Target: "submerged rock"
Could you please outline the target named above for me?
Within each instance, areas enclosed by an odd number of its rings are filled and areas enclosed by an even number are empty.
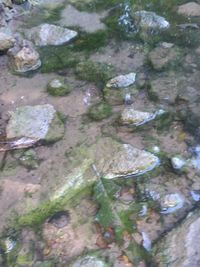
[[[99,140],[90,150],[91,155],[94,159],[94,167],[97,173],[101,176],[106,179],[112,179],[120,177],[128,177],[140,175],[152,170],[159,164],[159,158],[146,151],[136,148],[129,144],[122,144],[109,138],[105,138]]]
[[[172,45],[174,44],[162,43],[161,44],[150,52],[148,56],[150,62],[155,70],[160,70],[168,66],[176,63],[180,56],[180,53],[177,48]]]
[[[45,105],[29,106],[25,106],[19,107],[14,111],[10,111],[10,118],[6,129],[7,137],[8,139],[12,138],[16,138],[27,137],[35,140],[56,141],[62,138],[64,133],[64,126],[59,117],[58,116],[56,111],[52,105],[47,104]]]
[[[199,4],[195,2],[191,2],[184,4],[178,7],[178,11],[177,9],[178,14],[184,15],[187,16],[195,17],[196,16],[200,16],[200,4]]]
[[[47,89],[48,93],[54,96],[63,96],[69,94],[71,91],[71,89],[69,85],[67,84],[66,83],[64,79],[58,78],[60,79],[54,79],[49,82],[47,86]]]
[[[132,107],[126,107],[122,112],[120,119],[121,124],[132,125],[138,126],[146,123],[152,120],[156,117],[157,114],[156,113],[144,112],[136,110]]]
[[[2,31],[0,31],[0,51],[5,51],[9,49],[14,46],[15,40],[15,38],[13,38],[12,34]]]
[[[78,161],[83,162],[87,159],[91,164],[92,169],[94,174],[98,177],[102,177],[106,179],[112,179],[120,177],[127,177],[140,175],[146,172],[150,171],[154,168],[159,165],[159,158],[152,154],[146,151],[136,148],[129,144],[124,144],[117,141],[109,137],[105,138],[106,137],[98,139],[98,141],[89,147],[81,146],[75,150],[75,154],[72,158],[76,157],[76,161]]]
[[[122,103],[131,101],[131,95],[135,92],[135,88],[133,86],[135,82],[136,78],[136,74],[134,73],[130,73],[125,75],[120,75],[116,77],[115,77],[108,81],[105,88],[104,89],[104,96],[105,98],[108,102],[109,103],[113,105],[124,104]]]
[[[95,256],[84,256],[78,259],[73,263],[69,266],[72,267],[109,267],[109,265],[99,258]]]
[[[33,71],[37,69],[41,66],[41,62],[39,53],[36,51],[31,43],[25,40],[20,43],[16,43],[16,45],[12,48],[8,50],[8,55],[10,58],[10,63],[9,63],[12,70],[18,73],[24,73],[29,71]]]
[[[193,214],[189,214],[183,223],[174,229],[169,233],[155,245],[154,249],[158,267],[189,267],[193,266],[194,267],[198,267],[200,262],[200,256],[199,252],[200,242],[199,236],[200,232],[200,225],[199,210]]]
[[[170,25],[168,21],[163,17],[159,16],[154,12],[147,11],[143,10],[139,11],[135,11],[137,12],[132,11],[132,16],[135,22],[139,27],[142,30],[146,30],[144,31],[151,30],[157,30],[169,28]]]
[[[35,27],[25,33],[28,39],[32,40],[35,44],[35,45],[39,46],[56,45],[54,46],[61,45],[67,43],[73,39],[77,36],[77,32],[66,28],[50,24],[42,24],[42,25]]]

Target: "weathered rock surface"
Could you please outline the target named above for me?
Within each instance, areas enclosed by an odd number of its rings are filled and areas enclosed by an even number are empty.
[[[169,28],[170,24],[169,23],[164,17],[158,16],[155,12],[151,12],[143,10],[135,12],[134,13],[134,9],[131,14],[132,14],[132,16],[135,21],[135,22],[139,27],[141,29],[146,31],[147,30],[157,30]]]
[[[126,107],[122,112],[120,119],[121,124],[132,125],[138,126],[143,124],[152,120],[156,117],[156,113],[144,112],[136,110],[132,107]]]
[[[6,129],[7,138],[17,138],[26,137],[35,140],[55,141],[61,139],[64,133],[64,126],[57,115],[56,111],[52,105],[46,104],[47,105],[27,106],[18,107],[15,111],[11,111],[10,114],[11,116]]]
[[[4,32],[5,31],[0,31],[0,51],[4,51],[9,49],[10,48],[14,46],[15,40],[12,35],[12,34]]]
[[[106,86],[103,91],[105,99],[112,105],[119,105],[124,103],[125,101],[126,103],[127,94],[130,99],[131,99],[131,95],[135,93],[135,89],[133,86],[135,82],[136,76],[136,74],[135,73],[131,73],[124,75],[120,75],[116,77],[115,77],[107,82]]]
[[[178,8],[177,12],[182,15],[195,17],[196,16],[200,16],[200,4],[199,4],[195,2],[191,2],[184,4],[178,7]]]
[[[20,39],[19,43],[16,43],[14,47],[9,49],[8,51],[8,55],[10,58],[10,66],[13,71],[19,73],[24,73],[29,71],[33,71],[37,69],[41,66],[41,62],[39,53],[36,51],[31,43],[25,40],[21,41]]]
[[[67,43],[73,39],[77,36],[77,32],[69,29],[54,25],[45,23],[39,26],[33,28],[25,33],[28,39],[33,41],[35,44],[35,45],[39,46],[56,45],[54,46],[61,45]]]
[[[172,46],[172,47],[166,45],[166,43],[163,43],[161,44],[150,52],[148,57],[150,62],[155,70],[160,70],[166,67],[171,64],[176,63],[179,57],[179,53],[180,54],[177,48]]]
[[[81,258],[77,259],[74,263],[69,266],[71,267],[108,267],[108,265],[102,260],[94,256],[84,256]]]
[[[155,252],[158,264],[159,267],[163,267],[167,266],[172,267],[188,267],[192,266],[194,267],[198,267],[200,263],[200,252],[199,254],[200,241],[198,237],[200,233],[200,225],[199,210],[193,214],[189,214],[185,221],[178,227],[173,230],[155,246]]]

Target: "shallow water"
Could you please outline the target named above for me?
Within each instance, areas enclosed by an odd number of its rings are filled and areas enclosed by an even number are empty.
[[[108,0],[62,1],[58,2],[46,0],[41,3],[32,2],[15,7],[18,13],[7,25],[12,31],[22,33],[44,22],[67,27],[78,32],[78,36],[69,43],[58,46],[36,47],[43,65],[36,71],[18,75],[10,68],[10,59],[4,52],[0,57],[0,186],[0,266],[8,267],[17,266],[80,266],[72,263],[83,254],[90,254],[106,262],[103,266],[164,266],[162,260],[157,258],[153,248],[162,241],[162,237],[181,223],[191,211],[198,210],[200,186],[199,148],[200,134],[199,104],[200,44],[200,15],[195,17],[177,14],[178,6],[189,1],[179,0],[167,1],[157,0],[147,1],[143,0],[131,1]],[[6,128],[10,118],[10,112],[21,106],[31,106],[51,104],[58,112],[65,129],[62,139],[51,143],[41,140],[25,149],[19,145],[15,151],[11,151],[13,140],[6,139]],[[140,170],[133,176],[132,164],[129,153],[124,156],[120,149],[120,144],[129,144],[139,149],[149,151],[159,158],[160,165],[155,164]],[[132,13],[142,10],[151,11],[165,18],[169,25],[163,29],[142,27]],[[132,86],[128,86],[119,98],[115,98],[116,88],[110,93],[105,91],[106,83],[112,78],[132,72],[136,73],[136,81]],[[153,114],[152,118],[128,125],[121,122],[121,113],[127,106],[139,111]],[[51,95],[47,90],[47,84],[54,78],[63,79],[72,88],[69,94],[62,96]],[[171,158],[176,156],[184,159],[186,164],[179,169],[172,169]],[[108,170],[119,178],[108,180],[102,177],[103,171]],[[55,223],[50,223],[55,214],[67,214],[64,223],[57,218]],[[89,64],[82,71],[80,68],[80,62]],[[90,62],[99,62],[98,68]],[[101,109],[99,103],[108,104]]]

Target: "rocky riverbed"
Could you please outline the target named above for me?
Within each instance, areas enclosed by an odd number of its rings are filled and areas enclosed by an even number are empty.
[[[0,0],[0,217],[0,266],[5,267],[143,267],[180,267],[199,267],[200,251],[197,237],[200,232],[199,213],[200,191],[200,93],[199,88],[200,78],[200,2],[176,0],[165,3],[161,1],[76,0]]]

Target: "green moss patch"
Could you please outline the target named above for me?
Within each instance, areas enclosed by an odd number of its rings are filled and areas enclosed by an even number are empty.
[[[86,61],[84,62],[80,62],[77,66],[75,71],[79,79],[88,81],[93,82],[94,82],[99,85],[100,84],[104,85],[106,82],[107,81],[115,75],[115,71],[113,66],[108,64],[104,63],[90,61]]]

